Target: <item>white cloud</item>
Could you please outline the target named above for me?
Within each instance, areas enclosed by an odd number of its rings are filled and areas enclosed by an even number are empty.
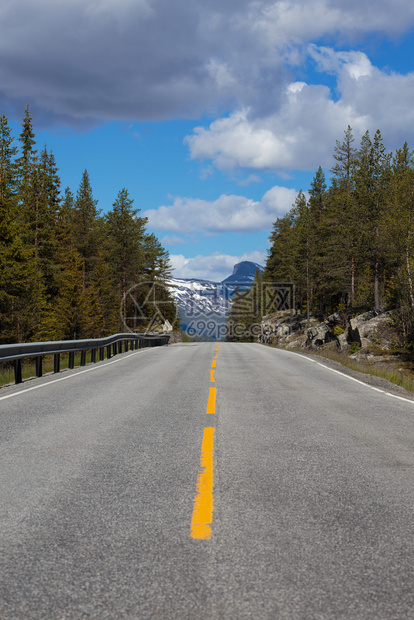
[[[170,258],[172,266],[174,270],[174,277],[181,278],[189,278],[204,279],[216,282],[220,282],[227,277],[232,274],[234,265],[242,261],[251,261],[260,264],[264,266],[267,256],[265,252],[257,250],[245,253],[240,256],[235,256],[217,252],[209,255],[199,255],[192,258],[187,258],[182,255],[171,255]]]
[[[247,233],[256,231],[269,230],[275,220],[289,210],[294,202],[297,194],[296,190],[284,187],[276,186],[265,193],[260,201],[255,201],[243,196],[222,194],[216,201],[210,201],[180,197],[175,199],[173,204],[169,206],[161,206],[157,209],[144,211],[143,216],[148,217],[150,229],[163,230],[179,233],[189,233],[201,231],[208,233],[230,232]]]
[[[367,56],[361,52],[337,52],[329,48],[310,45],[309,52],[320,70],[335,74],[337,81],[337,90],[340,96],[336,99],[328,87],[297,82],[287,85],[279,108],[267,115],[257,115],[253,108],[243,108],[213,122],[208,128],[196,127],[193,134],[185,139],[193,159],[211,160],[216,167],[225,170],[240,168],[281,171],[295,169],[314,169],[319,165],[330,167],[332,163],[332,154],[336,139],[341,139],[344,129],[350,124],[358,138],[367,130],[374,131],[379,127],[389,148],[397,148],[404,140],[414,141],[414,114],[412,103],[414,96],[414,72],[404,75],[384,72],[373,66]]]
[[[339,75],[347,75],[357,81],[362,77],[367,77],[372,76],[374,69],[369,59],[365,53],[357,51],[341,52],[336,51],[328,47],[321,47],[311,44],[308,49],[308,53],[316,63],[320,71],[330,72]]]
[[[371,33],[389,35],[407,32],[414,26],[414,4],[409,0],[377,0],[373,9],[372,0],[236,0],[173,0],[38,0],[2,0],[0,8],[0,102],[16,106],[19,116],[28,99],[31,107],[56,120],[77,123],[88,120],[124,119],[139,120],[196,116],[205,111],[212,112],[222,109],[251,109],[256,116],[279,108],[287,82],[285,62],[300,62],[302,49],[317,38],[334,37],[345,44]],[[266,138],[266,127],[261,127],[261,143],[273,142]],[[258,166],[261,158],[256,155],[255,159]]]

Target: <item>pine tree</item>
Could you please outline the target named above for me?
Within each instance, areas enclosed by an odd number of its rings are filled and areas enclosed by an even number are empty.
[[[58,285],[56,279],[56,273],[60,252],[58,234],[60,195],[60,180],[53,152],[48,152],[46,144],[41,153],[38,166],[33,176],[36,180],[36,189],[34,193],[36,197],[36,254],[38,258],[43,276],[44,287],[47,297],[55,297],[58,292]]]
[[[368,132],[363,136],[357,162],[355,178],[356,184],[356,198],[358,203],[365,255],[366,267],[372,272],[373,282],[373,293],[374,307],[377,311],[380,307],[380,298],[379,285],[381,272],[385,271],[382,259],[380,222],[385,205],[390,177],[390,155],[386,153],[381,134],[378,129],[372,142]]]
[[[355,139],[353,135],[352,129],[349,124],[347,128],[344,132],[345,135],[342,144],[337,139],[333,157],[337,162],[331,170],[332,174],[337,178],[338,182],[344,181],[348,192],[350,192],[352,187],[354,170],[357,154],[357,150],[353,145]]]
[[[126,324],[127,317],[133,309],[132,300],[127,295],[127,291],[137,283],[143,270],[144,256],[143,244],[147,219],[138,217],[139,209],[133,209],[133,199],[130,198],[127,190],[123,188],[119,192],[111,210],[106,217],[107,228],[110,245],[110,265],[119,290],[119,301],[122,308],[122,323]],[[135,291],[131,292],[134,300]]]
[[[22,131],[19,138],[21,145],[21,154],[17,162],[19,169],[20,184],[19,191],[19,196],[24,217],[27,224],[28,243],[33,246],[35,259],[37,260],[38,232],[38,187],[37,152],[34,147],[36,143],[29,106],[27,105],[22,123]]]
[[[74,246],[74,196],[69,187],[65,187],[64,196],[58,206],[56,222],[56,234],[57,244],[59,251],[59,257],[58,262],[60,262],[60,256],[66,253],[68,247],[71,251]]]
[[[49,301],[44,310],[44,317],[39,336],[41,340],[77,339],[99,337],[102,331],[102,320],[98,297],[94,286],[84,287],[84,262],[77,251],[75,248],[64,257],[59,292],[53,302]]]
[[[311,306],[317,306],[320,311],[325,312],[327,303],[326,291],[323,285],[323,274],[326,267],[326,258],[325,235],[324,224],[325,224],[327,188],[325,175],[320,165],[312,181],[309,191],[308,211],[309,229],[310,233],[309,238],[310,249],[309,253],[310,293],[310,302]]]
[[[277,219],[273,226],[273,229],[269,238],[270,244],[266,266],[264,273],[264,281],[269,282],[280,282],[293,281],[295,277],[294,260],[294,233],[293,229],[294,215],[292,211],[284,216]]]
[[[396,308],[398,319],[404,338],[409,339],[414,339],[414,283],[413,279],[414,265],[414,158],[406,142],[402,148],[397,150],[392,160],[392,176],[386,208],[383,213],[382,226],[385,232],[385,243],[387,250],[388,288],[388,300]]]
[[[311,216],[309,205],[304,194],[301,190],[298,194],[293,208],[295,241],[294,246],[294,254],[295,276],[294,281],[296,285],[296,297],[301,300],[300,309],[302,310],[305,299],[308,327],[310,323],[310,314],[312,303],[313,290],[312,283],[313,239],[313,232]]]
[[[336,243],[342,259],[335,262],[345,263],[349,285],[347,287],[347,305],[354,307],[355,287],[360,229],[359,219],[355,196],[355,170],[357,158],[357,150],[353,145],[355,140],[349,124],[344,133],[344,139],[342,143],[336,142],[334,158],[337,162],[331,171],[335,177],[331,187],[330,196],[330,204],[332,208],[329,213],[331,230],[336,238]],[[335,271],[338,272],[338,266]]]
[[[22,123],[22,130],[19,139],[22,144],[21,151],[21,156],[18,161],[18,164],[20,169],[21,191],[23,199],[27,197],[30,180],[33,168],[33,162],[36,155],[36,151],[34,147],[36,143],[33,128],[32,119],[30,112],[29,105],[27,104],[24,117]]]
[[[100,337],[108,336],[120,330],[120,310],[121,306],[118,283],[114,273],[113,274],[107,252],[103,249],[98,255],[95,267],[94,286],[99,305],[99,315],[101,318],[101,328]]]
[[[73,227],[75,246],[81,258],[83,266],[83,287],[86,288],[93,279],[94,275],[94,271],[102,239],[102,225],[99,217],[100,213],[97,208],[97,200],[94,199],[91,185],[89,175],[85,168],[77,193],[75,201],[73,217]]]
[[[32,248],[27,244],[27,239],[25,222],[19,202],[19,188],[18,169],[15,159],[17,153],[6,116],[0,117],[0,280],[1,284],[0,293],[0,343],[20,342],[33,338],[35,331],[40,305],[37,283],[39,276],[36,264],[33,260]]]

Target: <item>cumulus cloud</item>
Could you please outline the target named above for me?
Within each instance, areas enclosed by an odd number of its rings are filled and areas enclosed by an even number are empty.
[[[297,195],[296,190],[284,187],[276,186],[266,192],[260,201],[255,201],[246,197],[237,195],[222,195],[214,201],[177,197],[171,206],[161,206],[157,209],[144,211],[143,215],[148,217],[150,229],[163,230],[179,233],[190,233],[200,231],[207,233],[234,232],[241,233],[269,230],[276,218],[286,213],[291,207]]]
[[[254,251],[248,252],[240,256],[230,255],[218,252],[208,255],[199,255],[192,258],[187,258],[182,255],[171,255],[170,258],[174,273],[174,277],[181,278],[187,278],[204,279],[216,282],[220,282],[227,277],[232,274],[234,265],[242,261],[251,261],[259,264],[264,265],[267,257],[266,253],[258,250]]]
[[[248,168],[258,170],[270,170],[313,169],[319,165],[329,167],[332,163],[332,152],[336,140],[341,138],[343,131],[349,124],[354,130],[356,136],[360,136],[368,129],[372,131],[380,128],[390,149],[401,145],[401,140],[414,139],[414,115],[411,102],[414,96],[414,73],[403,75],[385,72],[373,66],[367,56],[361,52],[338,52],[330,48],[310,45],[308,52],[320,70],[336,75],[339,98],[335,98],[329,87],[298,82],[289,83],[284,91],[280,107],[268,115],[257,115],[253,108],[243,108],[213,122],[207,128],[198,126],[186,140],[192,158],[212,161],[215,166],[221,169]]]
[[[414,4],[409,0],[377,0],[374,11],[371,0],[274,0],[173,0],[36,0],[2,0],[0,11],[0,102],[5,105],[15,104],[21,110],[29,99],[32,107],[58,120],[70,123],[114,119],[142,120],[180,117],[195,117],[203,112],[223,109],[250,108],[263,115],[281,104],[287,80],[286,57],[300,59],[300,50],[315,38],[336,35],[346,41],[372,32],[392,35],[408,31],[414,24]]]

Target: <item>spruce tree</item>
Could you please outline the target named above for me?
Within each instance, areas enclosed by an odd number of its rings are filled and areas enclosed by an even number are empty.
[[[32,247],[27,242],[26,225],[19,197],[19,170],[15,160],[17,152],[6,117],[3,115],[0,119],[0,283],[0,340],[2,344],[29,340],[33,338],[36,332],[41,302],[37,283],[40,277],[33,255]]]
[[[344,139],[341,144],[337,139],[333,157],[336,162],[331,171],[338,181],[344,181],[348,192],[350,192],[352,187],[354,170],[357,154],[357,150],[353,145],[355,139],[353,135],[352,129],[349,124],[347,128],[344,132]]]
[[[127,297],[127,291],[137,283],[143,270],[144,255],[143,246],[147,218],[138,217],[139,209],[133,209],[134,200],[129,197],[128,189],[123,188],[119,192],[111,210],[106,216],[106,220],[110,252],[110,263],[113,275],[119,289],[119,304],[122,309],[122,321],[126,325],[126,318],[132,310],[132,300]],[[136,292],[132,291],[133,299]]]
[[[414,158],[406,142],[402,148],[397,150],[392,160],[392,175],[386,208],[383,214],[382,226],[385,238],[388,277],[387,294],[389,303],[396,309],[398,322],[405,339],[414,340]]]
[[[355,188],[358,205],[363,242],[361,248],[365,255],[366,272],[371,274],[373,300],[375,310],[379,309],[381,304],[379,287],[381,274],[385,273],[381,245],[381,235],[380,224],[386,200],[390,177],[390,155],[386,153],[381,134],[378,129],[372,142],[368,131],[362,138],[360,150],[358,154],[355,178]]]
[[[82,261],[83,279],[83,287],[86,288],[94,278],[94,271],[102,240],[102,227],[97,206],[98,201],[94,199],[91,185],[89,175],[85,168],[76,196],[73,215],[73,228],[75,247]]]
[[[336,263],[345,263],[346,275],[348,282],[346,296],[346,304],[353,308],[355,297],[355,286],[357,274],[359,241],[360,237],[360,225],[355,192],[355,170],[358,152],[353,145],[355,140],[349,124],[342,143],[336,142],[334,158],[337,162],[331,171],[334,177],[330,192],[330,208],[329,216],[331,227],[332,237],[337,237],[335,242],[342,257],[337,259]]]

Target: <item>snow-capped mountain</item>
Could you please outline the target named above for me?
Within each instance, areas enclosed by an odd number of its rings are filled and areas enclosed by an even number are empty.
[[[198,279],[182,279],[174,278],[169,281],[169,288],[175,299],[181,319],[181,327],[191,335],[197,335],[207,338],[219,338],[223,331],[223,327],[231,305],[231,300],[237,287],[239,291],[250,288],[254,279],[257,269],[263,270],[263,266],[248,261],[244,261],[234,266],[233,273],[227,278],[221,282],[215,282]]]
[[[229,301],[225,299],[222,294],[223,290],[222,284],[204,280],[192,279],[178,279],[174,278],[169,281],[169,288],[173,295],[180,311],[184,310],[191,314],[196,313],[200,314],[207,313],[212,313],[220,315],[225,315],[229,306]]]

